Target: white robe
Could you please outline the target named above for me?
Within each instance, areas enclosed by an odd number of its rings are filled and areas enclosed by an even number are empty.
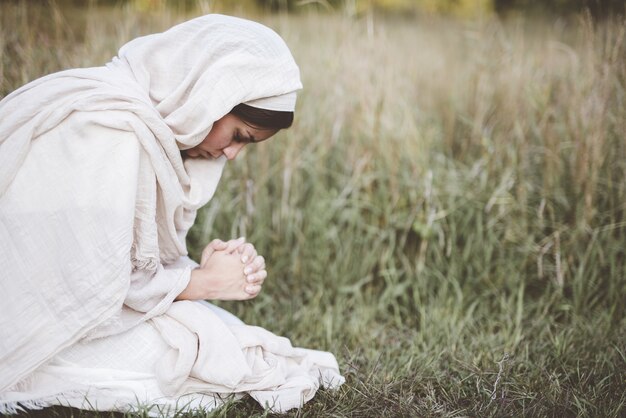
[[[329,353],[293,348],[289,341],[257,327],[246,326],[226,312],[201,302],[172,302],[188,283],[193,262],[186,258],[185,235],[195,219],[196,211],[213,196],[225,159],[181,161],[180,150],[199,144],[216,121],[238,103],[288,93],[301,87],[297,67],[281,38],[264,26],[240,19],[210,15],[177,26],[169,31],[131,41],[107,67],[60,72],[29,83],[0,102],[0,323],[0,414],[24,406],[67,405],[89,409],[126,411],[152,405],[151,414],[173,414],[177,408],[215,408],[225,394],[249,393],[263,405],[280,412],[298,406],[312,397],[320,384],[335,388],[343,382],[334,357]]]

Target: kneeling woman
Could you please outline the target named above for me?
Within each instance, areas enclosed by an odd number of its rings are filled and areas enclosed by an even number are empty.
[[[129,411],[142,406],[152,407],[151,412],[171,414],[182,409],[212,409],[230,397],[246,393],[274,411],[285,411],[311,399],[320,385],[335,387],[343,383],[334,357],[329,353],[292,347],[288,340],[258,327],[247,326],[227,312],[201,300],[206,299],[244,300],[257,296],[266,277],[265,264],[252,245],[241,240],[212,241],[203,252],[200,266],[186,257],[185,238],[199,208],[211,200],[226,160],[233,159],[246,144],[264,141],[292,123],[296,89],[300,89],[299,70],[283,40],[270,29],[250,21],[211,14],[185,23],[165,32],[136,39],[122,47],[117,57],[104,67],[63,71],[31,82],[0,101],[0,295],[0,413],[27,407],[62,405],[88,409]]]

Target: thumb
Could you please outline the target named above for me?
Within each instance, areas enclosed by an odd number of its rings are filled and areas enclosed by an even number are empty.
[[[202,253],[201,258],[201,262],[200,264],[203,269],[206,263],[211,256],[215,251],[221,251],[227,248],[227,243],[219,239],[214,239],[205,247]]]
[[[227,247],[225,251],[228,253],[231,253],[241,246],[246,243],[245,237],[240,237],[236,239],[228,241],[227,243]]]

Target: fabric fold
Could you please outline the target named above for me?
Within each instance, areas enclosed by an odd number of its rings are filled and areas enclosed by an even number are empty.
[[[149,408],[149,416],[172,416],[185,410],[200,409],[206,411],[216,408],[224,402],[248,393],[263,406],[278,413],[299,407],[312,398],[320,386],[332,389],[338,388],[345,380],[339,373],[336,361],[331,353],[293,347],[287,338],[279,337],[259,327],[245,325],[231,314],[211,304],[200,302],[181,301],[172,304],[167,313],[142,323],[130,331],[106,338],[80,342],[65,350],[22,382],[11,388],[0,397],[0,413],[18,409],[21,402],[42,407],[59,404],[86,409],[116,410],[128,412]]]

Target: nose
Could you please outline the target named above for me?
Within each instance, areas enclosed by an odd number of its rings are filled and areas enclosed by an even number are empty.
[[[238,154],[241,150],[246,144],[244,143],[232,143],[232,144],[222,150],[223,154],[225,155],[228,160],[233,160]]]

